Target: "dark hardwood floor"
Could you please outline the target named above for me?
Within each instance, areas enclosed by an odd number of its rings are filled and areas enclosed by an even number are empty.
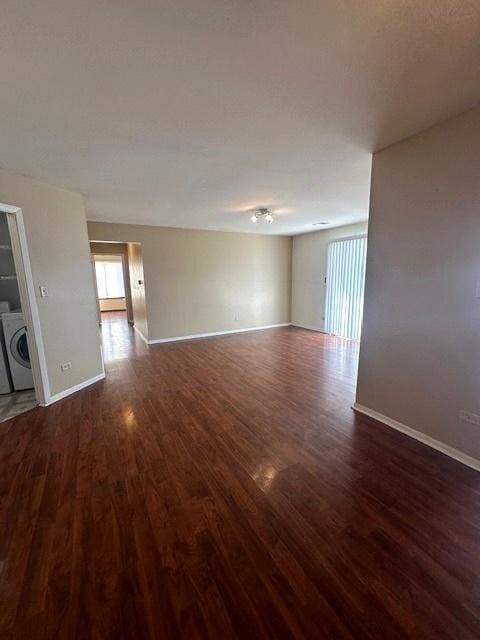
[[[103,326],[108,379],[46,409],[39,408],[0,425],[1,483],[0,560],[0,638],[5,639],[93,638],[98,639],[288,638],[393,640],[403,638],[468,640],[480,637],[480,475],[401,434],[352,413],[358,345],[300,329],[286,328],[146,347],[120,317]]]

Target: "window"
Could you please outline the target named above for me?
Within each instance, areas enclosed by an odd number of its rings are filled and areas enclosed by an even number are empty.
[[[325,329],[328,333],[356,340],[360,340],[363,311],[367,241],[367,237],[360,237],[345,240],[332,242],[328,248],[327,285],[326,298]]]
[[[123,274],[123,265],[121,256],[116,256],[106,257],[102,256],[101,258],[96,257],[95,262],[98,296],[100,299],[115,298],[121,298],[125,297]]]

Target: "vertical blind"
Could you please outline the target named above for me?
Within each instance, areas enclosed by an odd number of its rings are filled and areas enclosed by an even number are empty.
[[[103,261],[95,259],[95,266],[97,283],[98,295],[99,299],[116,298],[122,298],[125,296],[123,276],[123,266],[121,258],[117,260],[113,259]]]
[[[367,237],[356,238],[332,242],[328,248],[327,280],[326,297],[325,326],[326,332],[347,338],[360,340],[363,311]]]

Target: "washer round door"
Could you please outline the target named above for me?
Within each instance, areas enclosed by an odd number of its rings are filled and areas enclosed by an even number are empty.
[[[31,367],[26,332],[26,327],[24,326],[15,332],[10,341],[10,351],[16,362],[22,366],[30,369]]]

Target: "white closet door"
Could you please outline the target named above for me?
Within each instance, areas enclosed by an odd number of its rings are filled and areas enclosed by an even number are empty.
[[[347,338],[360,340],[363,311],[367,238],[362,237],[336,241],[329,244],[328,253],[325,322],[325,332]]]

